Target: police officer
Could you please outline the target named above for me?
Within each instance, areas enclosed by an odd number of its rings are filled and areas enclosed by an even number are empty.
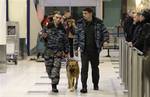
[[[78,50],[79,46],[80,47],[81,55],[81,61],[82,65],[81,70],[81,76],[82,88],[80,92],[83,93],[87,93],[87,84],[88,72],[88,68],[89,62],[91,62],[92,72],[92,79],[94,88],[92,89],[97,90],[99,89],[98,85],[99,81],[99,67],[98,69],[99,61],[99,54],[103,45],[104,41],[106,41],[108,38],[108,32],[102,21],[102,20],[99,19],[93,16],[93,12],[91,8],[85,8],[83,11],[83,18],[77,21],[77,28],[75,33],[74,44],[75,53],[77,56]]]
[[[45,43],[46,47],[45,54],[44,59],[45,57],[45,62],[46,70],[50,79],[52,80],[52,92],[56,92],[57,93],[58,91],[57,86],[59,82],[60,76],[61,61],[62,57],[67,56],[69,51],[69,45],[67,37],[65,31],[64,27],[61,23],[61,17],[63,17],[59,14],[61,13],[55,13],[53,17],[53,22],[48,25],[46,30],[45,31],[47,32],[43,32],[41,36],[45,39]]]

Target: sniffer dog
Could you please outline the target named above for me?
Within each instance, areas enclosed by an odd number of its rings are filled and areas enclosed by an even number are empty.
[[[77,89],[79,74],[79,68],[78,61],[77,61],[73,59],[69,59],[68,58],[66,67],[68,82],[68,89],[72,92],[76,89]]]

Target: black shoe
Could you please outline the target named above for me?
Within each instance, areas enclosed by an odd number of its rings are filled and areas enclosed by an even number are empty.
[[[98,85],[94,85],[94,90],[99,90],[99,89]]]
[[[52,89],[52,92],[58,93],[58,89]]]
[[[57,85],[56,84],[52,84],[52,92],[58,93]]]
[[[79,91],[82,93],[87,93],[87,89],[85,88],[84,88]]]

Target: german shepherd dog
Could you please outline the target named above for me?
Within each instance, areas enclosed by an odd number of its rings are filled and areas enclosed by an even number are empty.
[[[78,61],[77,61],[73,59],[68,59],[66,67],[68,82],[68,89],[72,92],[76,89],[77,89],[79,74],[79,68]]]

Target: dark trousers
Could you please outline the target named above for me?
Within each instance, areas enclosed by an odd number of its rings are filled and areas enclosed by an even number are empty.
[[[94,85],[98,85],[99,81],[99,67],[98,69],[99,61],[99,53],[95,52],[96,53],[90,52],[91,53],[87,52],[83,52],[82,54],[81,52],[81,61],[82,65],[81,70],[81,78],[82,86],[83,88],[87,88],[87,83],[88,73],[89,61],[91,63],[92,71],[92,81]]]
[[[44,57],[44,53],[42,53],[38,52],[37,55],[37,60],[41,55],[43,59]]]
[[[73,46],[73,38],[68,38],[69,40],[70,52],[70,56],[71,58],[74,57]]]

